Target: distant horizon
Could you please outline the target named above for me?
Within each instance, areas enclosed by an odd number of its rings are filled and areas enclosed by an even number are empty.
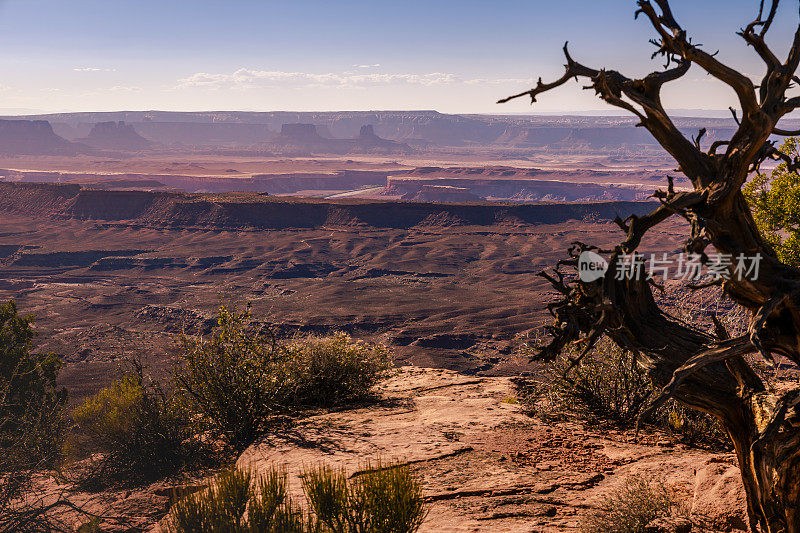
[[[91,110],[68,110],[50,111],[34,109],[0,108],[0,117],[19,117],[70,114],[79,114],[146,113],[150,112],[167,113],[346,113],[397,113],[432,112],[444,115],[467,116],[535,116],[549,117],[553,116],[590,117],[609,117],[628,118],[635,120],[635,116],[610,106],[608,110],[597,109],[577,110],[530,111],[496,112],[445,112],[434,109],[329,109],[304,110],[300,109],[275,109],[265,110],[243,109],[162,109],[157,108],[139,109]],[[691,118],[732,118],[730,109],[684,109],[666,109],[672,117]],[[788,116],[789,120],[800,119],[800,116]]]

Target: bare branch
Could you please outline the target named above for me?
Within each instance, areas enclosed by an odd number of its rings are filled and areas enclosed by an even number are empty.
[[[625,109],[643,119],[645,118],[635,107],[622,99],[618,90],[614,90],[608,83],[608,79],[611,78],[618,83],[630,80],[616,72],[605,72],[587,67],[573,60],[568,49],[568,42],[566,42],[563,51],[567,62],[564,75],[553,83],[544,83],[540,77],[537,86],[527,91],[498,100],[498,105],[526,95],[531,98],[531,103],[535,103],[538,95],[558,87],[573,78],[585,77],[591,79],[594,87],[604,100],[615,106]],[[602,75],[604,79],[599,79]]]
[[[731,106],[729,109],[733,117],[733,119],[737,125],[741,126],[741,122],[738,117],[737,115],[737,111]]]
[[[777,127],[773,129],[772,133],[776,135],[785,136],[795,136],[800,135],[800,130],[787,130],[779,128],[777,128]]]
[[[779,0],[772,0],[770,11],[766,20],[762,20],[764,4],[763,0],[761,0],[758,17],[738,33],[747,43],[748,45],[752,46],[766,64],[769,72],[780,67],[781,63],[766,43],[764,37],[773,21],[779,4]],[[759,32],[754,31],[757,27],[761,28]]]
[[[661,37],[659,53],[663,55],[677,56],[698,65],[711,75],[730,86],[736,93],[743,111],[746,115],[758,113],[759,109],[754,86],[751,80],[743,74],[719,61],[712,55],[702,50],[687,39],[685,30],[679,25],[673,16],[667,0],[654,0],[661,10],[660,16],[649,0],[638,0],[639,9],[636,14],[644,13],[650,20],[653,26]]]

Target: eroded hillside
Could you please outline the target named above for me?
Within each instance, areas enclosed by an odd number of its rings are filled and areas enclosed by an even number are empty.
[[[12,298],[39,317],[44,349],[59,352],[69,364],[63,377],[78,397],[109,380],[117,359],[138,352],[164,368],[169,366],[168,348],[180,332],[198,333],[207,330],[220,297],[253,303],[255,311],[284,332],[346,330],[358,336],[387,341],[400,360],[476,373],[514,373],[528,366],[526,358],[515,355],[515,340],[536,330],[545,318],[550,286],[535,273],[562,258],[571,241],[609,242],[617,232],[613,217],[648,210],[649,204],[623,203],[548,205],[481,204],[459,205],[401,202],[297,200],[244,194],[214,195],[87,190],[75,186],[4,184],[0,196],[1,272],[0,298]],[[652,243],[658,250],[678,249],[678,232],[664,232]]]

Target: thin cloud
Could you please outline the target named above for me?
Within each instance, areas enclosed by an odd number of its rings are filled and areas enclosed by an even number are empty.
[[[358,73],[353,72],[335,73],[312,73],[256,70],[241,68],[231,74],[199,72],[178,80],[177,88],[236,89],[252,89],[270,87],[348,87],[357,88],[381,86],[411,85],[420,86],[436,86],[462,84],[475,85],[493,85],[509,83],[531,83],[531,79],[506,79],[500,80],[478,79],[464,79],[454,74],[438,72],[419,74],[410,73],[404,74]]]
[[[118,92],[135,92],[143,90],[139,87],[135,86],[113,86],[108,89],[109,91]]]
[[[373,64],[355,64],[354,63],[353,68],[361,69],[365,69],[380,68],[381,64],[377,63]]]
[[[117,69],[110,68],[88,67],[79,67],[77,68],[73,68],[73,71],[80,72],[115,72]]]

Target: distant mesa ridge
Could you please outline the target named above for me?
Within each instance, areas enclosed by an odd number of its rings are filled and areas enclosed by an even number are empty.
[[[250,150],[256,152],[270,149],[265,145],[277,143],[277,151],[306,153],[329,150],[334,154],[362,150],[401,149],[396,145],[384,144],[391,141],[419,149],[438,147],[488,146],[522,150],[531,149],[580,151],[643,148],[661,150],[656,141],[640,128],[635,128],[633,118],[606,116],[464,115],[446,114],[433,111],[247,112],[230,111],[201,112],[123,111],[50,114],[26,116],[27,120],[48,120],[55,133],[68,140],[88,139],[94,126],[100,123],[120,122],[133,127],[137,135],[161,145]],[[706,127],[705,143],[728,138],[737,130],[733,119],[701,117],[675,117],[675,125],[688,137]],[[795,119],[787,119],[786,127],[797,127],[800,123]],[[301,137],[307,140],[311,146],[301,146]]]
[[[95,124],[88,136],[78,140],[94,148],[111,150],[134,151],[144,150],[150,148],[153,143],[138,134],[133,126],[127,124],[123,121],[108,121]]]
[[[7,154],[36,155],[74,155],[89,151],[87,146],[70,142],[54,133],[50,123],[44,120],[0,120],[0,153]]]

